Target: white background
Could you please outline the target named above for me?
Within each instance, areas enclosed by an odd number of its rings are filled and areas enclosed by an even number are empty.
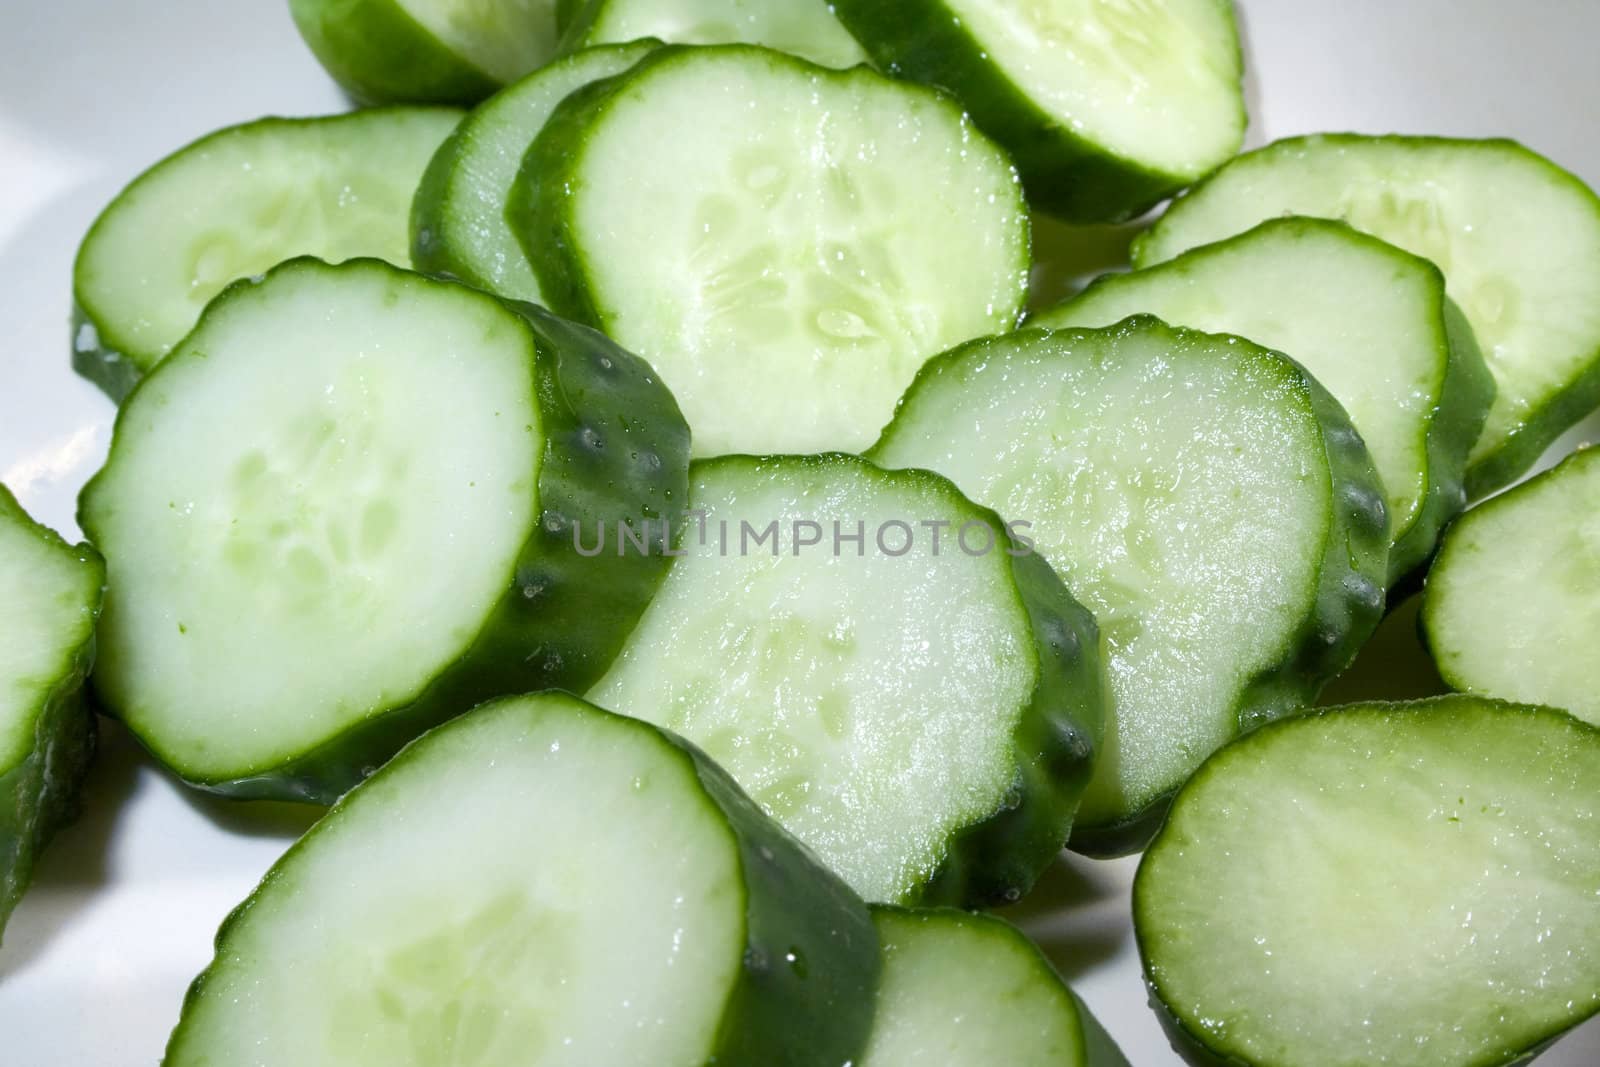
[[[108,401],[69,371],[70,265],[78,241],[101,206],[140,169],[182,144],[217,127],[269,114],[317,114],[346,106],[299,41],[283,0],[0,0],[0,477],[39,518],[71,534],[75,491],[103,458],[113,411]],[[308,820],[291,807],[230,805],[182,791],[144,763],[124,733],[112,728],[91,781],[87,816],[59,837],[9,928],[0,958],[0,1063],[7,1067],[127,1067],[157,1063],[187,983],[208,959],[212,931]],[[1600,5],[1593,0],[1245,0],[1253,144],[1292,133],[1333,130],[1515,136],[1600,186],[1599,75]],[[1146,1006],[1128,924],[1126,887],[1134,865],[1070,860],[1058,865],[1019,912],[1118,1040],[1135,1067],[1170,1067],[1176,1063]],[[1043,243],[1077,250],[1072,268],[1111,265],[1127,234],[1114,229],[1075,235],[1050,227]],[[1367,679],[1407,678],[1398,695],[1410,695],[1416,650],[1402,625],[1384,653],[1366,663]],[[1590,1025],[1540,1061],[1550,1067],[1591,1067],[1600,1062],[1600,1027]],[[1593,420],[1566,441],[1600,437],[1600,421]]]

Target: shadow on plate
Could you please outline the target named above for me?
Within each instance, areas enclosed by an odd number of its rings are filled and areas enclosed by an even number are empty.
[[[1024,929],[1065,979],[1070,982],[1119,954],[1132,934],[1128,912],[1128,885],[1136,858],[1113,861],[1098,861],[1062,852],[1041,877],[1032,893],[1016,904],[999,910],[997,914]]]

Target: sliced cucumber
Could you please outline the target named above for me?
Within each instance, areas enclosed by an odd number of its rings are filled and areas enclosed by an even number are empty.
[[[106,466],[83,492],[79,521],[108,558],[111,591],[101,629],[98,693],[160,759],[192,784],[231,795],[331,801],[421,731],[489,696],[552,686],[583,687],[601,674],[665,572],[660,530],[644,530],[651,551],[584,556],[573,526],[672,519],[686,496],[687,433],[671,399],[643,363],[598,336],[527,305],[522,316],[484,294],[364,259],[337,267],[299,259],[229,290],[208,309],[198,328],[123,405]]]
[[[1266,222],[1244,235],[1189,252],[1168,263],[1130,274],[1106,276],[1077,298],[1029,322],[1043,328],[1107,326],[1137,313],[1150,313],[1170,323],[1212,332],[1236,334],[1287,354],[1309,369],[1343,404],[1371,452],[1384,486],[1391,526],[1390,583],[1409,574],[1432,554],[1442,528],[1465,504],[1463,481],[1467,457],[1482,430],[1495,387],[1465,321],[1446,298],[1444,280],[1434,265],[1336,222],[1292,217]]]
[[[656,46],[651,42],[590,49],[559,60],[514,83],[475,109],[443,143],[423,174],[411,211],[412,260],[417,270],[448,274],[496,294],[537,303],[543,298],[531,265],[506,220],[507,200],[527,148],[559,103],[579,87],[628,70]]]
[[[1095,625],[1040,557],[1023,551],[993,514],[968,502],[947,481],[927,472],[885,472],[852,455],[814,457],[731,457],[696,465],[690,494],[701,525],[685,531],[669,577],[607,676],[589,694],[596,703],[677,730],[705,748],[769,812],[868,899],[984,902],[1019,898],[1064,843],[1103,730],[1103,693]]]
[[[1264,1067],[1497,1067],[1526,1063],[1549,1041],[1600,1009],[1600,849],[1593,829],[1600,816],[1600,732],[1558,711],[1448,696],[1409,705],[1355,705],[1288,719],[1243,739],[1214,756],[1179,794],[1165,827],[1142,862],[1134,890],[1135,926],[1146,973],[1174,1040],[1196,1063]]]
[[[871,920],[859,899],[757,810],[720,770],[691,746],[644,724],[609,715],[562,693],[499,700],[427,735],[341,802],[280,860],[219,933],[215,962],[194,984],[164,1060],[165,1067],[514,1067],[592,1067],[645,1063],[665,1067],[794,1067],[851,1063],[867,1035],[879,955]]]
[[[1242,90],[1242,58],[1231,0],[907,0],[893,5],[876,0],[833,0],[836,12],[882,69],[953,91],[981,127],[1011,152],[1027,183],[1029,199],[1044,210],[1082,223],[1131,218],[1223,164],[1241,145],[1247,119]]]
[[[1113,707],[1106,742],[1073,829],[1072,848],[1098,854],[1135,850],[1149,840],[1171,795],[1210,752],[1247,729],[1301,707],[1353,658],[1382,615],[1387,540],[1385,512],[1372,460],[1337,403],[1302,368],[1249,342],[1167,327],[1152,318],[1136,318],[1107,331],[1031,331],[971,343],[928,363],[870,455],[881,464],[941,470],[978,501],[1032,525],[1028,535],[1097,618],[1107,641]]]
[[[558,39],[557,10],[561,0],[290,0],[291,13],[306,43],[332,77],[360,102],[371,104],[418,102],[473,104],[546,62],[554,53]]]
[[[1557,436],[1600,404],[1600,199],[1572,174],[1514,142],[1338,135],[1287,139],[1241,157],[1206,184],[1181,200],[1134,247],[1135,264],[1147,267],[1196,246],[1236,234],[1265,219],[1288,213],[1337,218],[1436,263],[1447,278],[1449,291],[1470,322],[1499,389],[1486,428],[1472,455],[1467,481],[1468,494],[1478,498],[1506,485],[1528,470]]]
[[[1018,929],[993,916],[950,910],[913,911],[879,906],[872,911],[884,957],[875,1020],[861,1067],[994,1067],[998,1065],[1070,1067],[1128,1067],[1124,1057],[1035,946]]]
[[[94,748],[94,719],[80,691],[93,659],[95,622],[100,610],[105,571],[101,558],[87,545],[69,546],[51,531],[32,522],[6,488],[0,484],[0,931],[29,883],[36,857],[61,825],[76,815],[78,788]]]
[[[925,89],[894,83],[864,68],[835,73],[758,47],[662,48],[627,74],[580,91],[560,106],[530,150],[512,198],[511,217],[552,309],[597,327],[654,363],[674,390],[693,429],[695,453],[858,451],[870,443],[923,359],[961,340],[1010,328],[1023,305],[1028,267],[1028,219],[1011,166],[947,98]]]
[[[459,111],[436,108],[394,108],[316,119],[266,119],[213,133],[156,164],[123,190],[99,216],[78,251],[73,280],[78,318],[74,341],[74,367],[118,400],[185,336],[209,301],[232,281],[257,274],[302,253],[334,261],[370,255],[404,266],[409,261],[405,210],[433,153],[462,117]]]
[[[569,50],[649,38],[683,44],[708,45],[736,43],[756,44],[786,52],[828,67],[845,68],[867,62],[866,53],[835,16],[828,0],[588,0],[575,14],[564,35],[563,48]]]
[[[1428,577],[1421,620],[1430,649],[1444,679],[1455,689],[1562,708],[1600,725],[1600,508],[1600,448],[1578,452],[1554,469],[1470,511],[1451,527]]]

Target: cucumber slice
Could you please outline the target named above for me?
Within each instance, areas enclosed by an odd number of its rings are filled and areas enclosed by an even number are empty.
[[[883,70],[953,91],[982,129],[1008,149],[1024,176],[1030,201],[1041,209],[1077,222],[1119,221],[1137,215],[1228,161],[1242,143],[1246,122],[1242,85],[1242,57],[1231,0],[906,0],[892,5],[876,0],[833,0],[835,11]]]
[[[1097,855],[1137,850],[1152,835],[1170,797],[1208,754],[1246,729],[1300,708],[1354,657],[1381,617],[1388,538],[1381,490],[1370,457],[1336,401],[1293,363],[1246,341],[1169,328],[1152,318],[1134,318],[1108,331],[1031,331],[971,343],[928,363],[870,456],[886,466],[932,468],[949,476],[974,499],[1033,526],[1028,534],[1098,620],[1107,641],[1113,709],[1106,740],[1074,827],[1071,848]]]
[[[329,74],[358,101],[367,104],[421,102],[471,105],[546,62],[554,53],[559,36],[557,22],[558,0],[290,0],[290,10],[304,40]]]
[[[405,212],[428,160],[461,118],[461,112],[439,108],[393,108],[315,119],[267,119],[215,132],[154,165],[122,191],[99,216],[78,251],[73,279],[77,313],[73,367],[118,401],[190,331],[207,303],[232,281],[258,274],[292,256],[307,254],[333,261],[371,255],[404,266],[409,261]]]
[[[878,906],[872,912],[885,959],[871,1038],[860,1067],[994,1067],[998,1065],[1054,1065],[1058,1067],[1128,1067],[1124,1057],[1035,946],[1018,929],[993,916],[950,910],[914,911]]]
[[[885,472],[852,455],[813,457],[730,457],[696,465],[690,494],[701,524],[684,532],[670,575],[609,672],[589,694],[596,703],[674,729],[706,748],[765,809],[868,899],[988,902],[1020,898],[1064,843],[1102,733],[1103,697],[1096,626],[1039,556],[1024,553],[993,514],[970,503],[946,480],[927,472]]]
[[[525,304],[522,316],[482,293],[364,259],[338,267],[299,259],[231,289],[210,306],[197,329],[123,405],[106,466],[83,491],[79,521],[108,559],[111,590],[102,627],[97,692],[159,758],[192,785],[231,795],[330,802],[422,731],[490,696],[553,686],[581,688],[600,676],[665,572],[660,531],[644,530],[649,551],[589,557],[579,552],[573,525],[668,520],[680,515],[686,493],[687,433],[671,399],[642,362],[594,334]]]
[[[597,327],[654,364],[674,390],[693,429],[695,453],[857,451],[869,445],[923,359],[961,340],[1010,328],[1023,307],[1028,269],[1028,219],[1011,166],[946,97],[863,70],[830,72],[775,52],[744,46],[661,49],[623,76],[590,87],[563,102],[529,151],[509,212],[553,310]]]
[[[1563,708],[1600,725],[1600,586],[1600,448],[1573,454],[1558,467],[1470,511],[1451,527],[1427,579],[1421,620],[1426,639],[1443,678],[1454,689]]]
[[[1432,554],[1444,525],[1465,506],[1463,479],[1467,457],[1482,430],[1495,387],[1464,319],[1446,298],[1444,279],[1434,265],[1336,222],[1292,217],[1266,222],[1244,235],[1192,251],[1168,263],[1130,274],[1106,276],[1074,300],[1030,320],[1029,325],[1047,328],[1108,326],[1135,314],[1148,312],[1170,323],[1211,332],[1236,334],[1294,357],[1341,401],[1371,452],[1384,488],[1391,524],[1390,584],[1410,574]]]
[[[1576,177],[1515,142],[1345,135],[1287,139],[1241,157],[1178,203],[1134,247],[1134,262],[1141,268],[1171,258],[1183,250],[1241,232],[1266,218],[1289,213],[1337,218],[1438,264],[1473,330],[1499,388],[1485,430],[1472,455],[1466,484],[1470,497],[1479,498],[1518,479],[1559,435],[1600,404],[1600,199]]]
[[[1592,829],[1600,815],[1600,732],[1558,711],[1447,696],[1410,705],[1361,704],[1284,720],[1230,746],[1210,760],[1178,796],[1166,825],[1142,862],[1133,892],[1136,930],[1148,980],[1176,1044],[1196,1063],[1246,1067],[1500,1067],[1528,1062],[1546,1043],[1600,1009],[1600,848]]]
[[[550,64],[505,89],[475,109],[442,144],[423,175],[411,209],[412,261],[417,270],[446,274],[499,295],[537,303],[544,300],[531,265],[506,220],[507,199],[526,150],[560,102],[579,87],[627,71],[656,46],[652,41],[586,50]]]
[[[867,62],[866,53],[835,16],[828,0],[587,0],[567,28],[562,43],[565,50],[650,38],[681,44],[708,45],[739,43],[756,44],[786,52],[827,67],[846,68]]]
[[[94,633],[106,572],[100,557],[87,545],[69,546],[51,531],[32,522],[6,488],[0,484],[0,934],[30,879],[36,858],[59,827],[77,813],[77,791],[94,749],[94,720],[80,693],[94,656]]]
[[[879,955],[871,920],[859,899],[757,810],[706,757],[673,736],[554,693],[496,701],[426,736],[343,800],[280,860],[220,931],[215,960],[194,984],[164,1060],[166,1067],[250,1064],[254,1067],[588,1067],[642,1063],[672,1067],[793,1067],[850,1063],[867,1036]]]

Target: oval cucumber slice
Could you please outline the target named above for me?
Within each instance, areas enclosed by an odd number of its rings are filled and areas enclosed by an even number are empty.
[[[879,959],[866,907],[772,823],[701,753],[670,735],[555,693],[496,701],[425,736],[343,800],[282,858],[219,932],[215,962],[195,981],[163,1062],[169,1067],[249,1063],[258,1067],[591,1067],[602,1064],[751,1067],[850,1063],[866,1038]]]
[[[94,717],[82,698],[82,685],[95,655],[94,631],[101,604],[106,568],[98,555],[87,545],[69,546],[55,533],[33,522],[6,488],[0,484],[0,933],[31,877],[36,858],[59,827],[77,815],[77,792],[95,746]]]
[[[1447,278],[1449,293],[1467,316],[1499,388],[1486,427],[1471,457],[1467,480],[1469,497],[1482,497],[1517,480],[1557,437],[1600,404],[1600,199],[1576,177],[1514,141],[1344,135],[1321,135],[1284,140],[1240,157],[1172,207],[1134,246],[1135,265],[1143,267],[1172,258],[1183,250],[1236,234],[1265,219],[1288,213],[1336,218],[1436,263]]]
[[[1020,898],[1063,845],[1101,735],[1104,700],[1095,625],[1039,556],[1024,553],[993,514],[968,502],[945,480],[927,472],[885,472],[854,456],[727,458],[695,466],[691,497],[700,524],[684,531],[670,575],[609,672],[588,694],[595,703],[678,731],[706,749],[770,813],[869,900],[982,903]]]
[[[462,117],[459,111],[439,108],[393,108],[316,119],[267,119],[218,131],[165,158],[136,179],[102,211],[77,252],[73,289],[77,310],[73,367],[118,401],[190,331],[207,303],[232,281],[258,274],[293,256],[310,255],[334,261],[372,255],[403,266],[410,262],[404,215],[428,160]]]
[[[1530,1061],[1548,1042],[1600,1009],[1600,851],[1592,828],[1600,817],[1600,732],[1558,711],[1456,696],[1403,705],[1366,704],[1325,710],[1273,724],[1221,750],[1186,785],[1141,866],[1134,887],[1134,922],[1148,981],[1175,1043],[1197,1063],[1268,1067],[1364,1067],[1375,1063],[1421,1067],[1505,1067]]]
[[[1071,847],[1096,855],[1138,850],[1152,835],[1172,794],[1209,753],[1252,726],[1298,709],[1352,660],[1381,617],[1388,537],[1381,492],[1371,459],[1337,402],[1293,362],[1243,340],[1169,328],[1152,318],[1135,318],[1108,330],[1030,331],[971,343],[928,363],[869,456],[887,466],[939,469],[977,500],[1031,526],[1029,536],[1098,620],[1106,639],[1113,710],[1103,751],[1075,822]]]
[[[411,255],[416,270],[449,275],[499,295],[537,303],[543,300],[536,276],[506,218],[508,197],[526,151],[558,104],[579,87],[626,71],[657,46],[652,41],[585,50],[547,65],[508,87],[472,111],[439,148],[422,177],[411,209]]]
[[[983,130],[1008,149],[1023,175],[1031,202],[1039,208],[1077,222],[1117,221],[1135,216],[1228,161],[1242,143],[1246,122],[1242,85],[1243,63],[1231,0],[901,0],[834,0],[834,9],[882,70],[953,91]]]
[[[828,67],[845,68],[867,62],[866,53],[835,16],[829,0],[588,0],[567,27],[562,43],[565,50],[650,38],[678,44],[705,45],[748,43],[776,49]]]
[[[1028,325],[1045,328],[1110,326],[1134,314],[1150,313],[1174,325],[1242,336],[1293,357],[1342,403],[1370,451],[1384,486],[1391,527],[1389,583],[1405,577],[1432,555],[1443,526],[1465,506],[1465,462],[1482,429],[1494,392],[1494,384],[1464,318],[1448,301],[1443,277],[1434,265],[1336,222],[1304,218],[1270,220],[1243,235],[1196,249],[1166,263],[1132,273],[1103,277],[1077,298],[1031,319]]]
[[[1020,314],[1028,270],[1028,218],[1010,163],[944,95],[890,81],[864,68],[831,72],[763,48],[661,48],[628,73],[575,94],[558,108],[530,150],[511,201],[511,218],[553,310],[601,329],[655,365],[675,392],[694,431],[695,454],[855,451],[869,445],[923,359],[961,340],[1009,328]]]
[[[1558,707],[1600,725],[1600,528],[1600,448],[1574,454],[1556,468],[1469,511],[1450,528],[1427,579],[1421,619],[1425,637],[1442,676],[1453,689]]]
[[[686,494],[687,434],[670,396],[642,362],[596,335],[527,305],[521,315],[482,293],[363,259],[339,267],[299,259],[229,290],[209,307],[198,328],[123,405],[106,466],[83,491],[79,521],[108,559],[112,591],[102,625],[97,691],[148,748],[190,784],[230,795],[330,802],[418,733],[490,696],[538,688],[586,686],[602,673],[665,572],[660,533],[644,530],[646,551],[590,557],[578,552],[573,525],[670,520],[680,514]]]

